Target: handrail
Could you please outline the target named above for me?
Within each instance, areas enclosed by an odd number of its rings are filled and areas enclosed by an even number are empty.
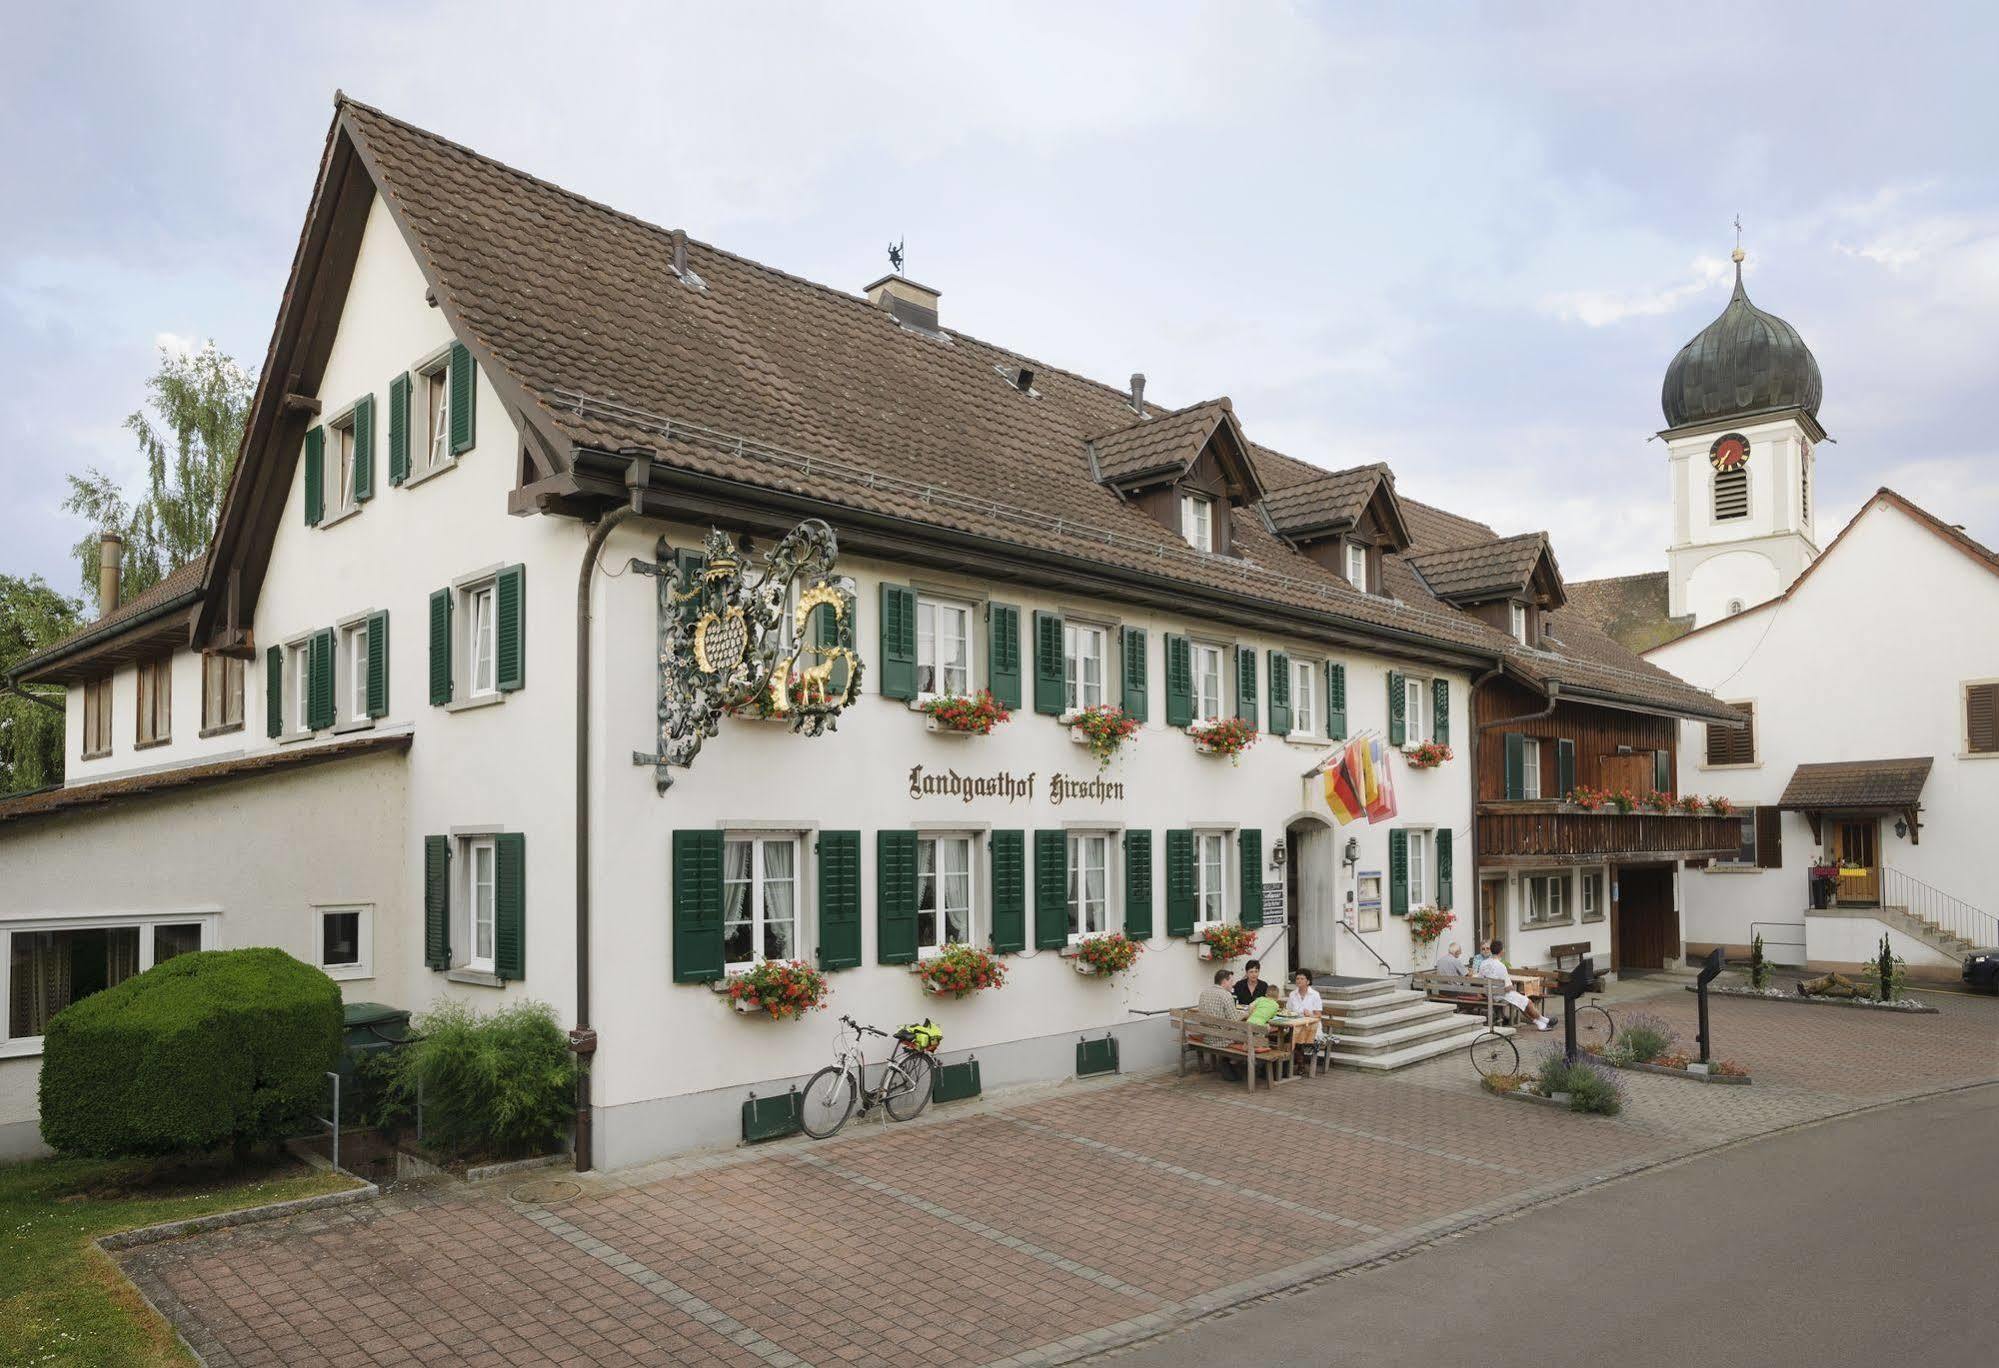
[[[1884,863],[1881,867],[1881,905],[1902,908],[1910,914],[1976,946],[1999,945],[1999,918]]]
[[[1336,924],[1353,936],[1383,968],[1391,976],[1398,974],[1353,927],[1349,926],[1343,918],[1336,918]]]

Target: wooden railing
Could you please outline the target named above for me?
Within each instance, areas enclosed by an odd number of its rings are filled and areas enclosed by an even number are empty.
[[[1552,801],[1486,801],[1478,807],[1478,847],[1481,857],[1542,857],[1556,863],[1588,863],[1599,859],[1727,857],[1740,849],[1741,825],[1738,817],[1682,813],[1589,811]]]

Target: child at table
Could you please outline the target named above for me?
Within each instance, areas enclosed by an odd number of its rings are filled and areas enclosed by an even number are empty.
[[[1278,996],[1277,984],[1265,981],[1262,986],[1262,991],[1249,1007],[1245,1020],[1253,1026],[1266,1026],[1282,1010],[1282,1003]]]

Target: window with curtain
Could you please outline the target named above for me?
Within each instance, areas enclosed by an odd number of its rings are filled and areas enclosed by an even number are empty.
[[[1071,942],[1108,931],[1108,894],[1109,836],[1102,833],[1071,833],[1068,838],[1068,932]]]
[[[137,669],[137,719],[136,740],[139,745],[163,744],[171,739],[171,709],[172,657],[166,656],[142,662]]]
[[[202,921],[140,922],[74,927],[18,927],[5,933],[4,973],[8,1040],[32,1040],[45,1034],[49,1021],[67,1006],[120,983],[155,964],[201,948],[206,927]]]
[[[970,835],[922,835],[917,845],[917,940],[920,953],[940,951],[949,943],[972,944],[971,867],[972,841]]]
[[[1226,920],[1227,894],[1225,833],[1217,831],[1195,832],[1196,925],[1220,925]]]
[[[788,960],[800,957],[798,915],[798,838],[789,834],[777,836],[738,836],[725,840],[723,863],[723,927],[725,963],[731,967],[746,967],[765,960]]]

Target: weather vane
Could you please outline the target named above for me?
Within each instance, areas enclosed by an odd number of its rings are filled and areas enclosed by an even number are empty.
[[[893,270],[898,273],[903,273],[905,264],[904,247],[906,239],[902,239],[888,245],[887,252]]]
[[[1741,218],[1738,212],[1733,221],[1736,237],[1736,242],[1732,257],[1737,264],[1741,263],[1745,257],[1741,244],[1743,227]]]

